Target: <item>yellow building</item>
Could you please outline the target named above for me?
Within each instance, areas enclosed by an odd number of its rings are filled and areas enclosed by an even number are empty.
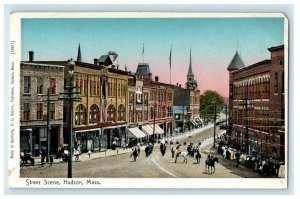
[[[80,147],[80,150],[84,152],[89,150],[94,151],[106,150],[112,147],[112,143],[115,142],[117,146],[124,146],[126,141],[127,109],[127,101],[126,94],[127,96],[128,77],[127,72],[116,69],[112,67],[101,66],[97,63],[91,64],[76,61],[75,64],[73,78],[71,79],[68,65],[65,71],[66,78],[65,82],[72,81],[73,86],[77,87],[78,95],[74,95],[82,100],[73,102],[73,129],[75,140],[75,148]],[[64,137],[66,142],[68,139],[68,132],[67,128],[68,124],[67,117],[64,117],[66,133]],[[65,116],[67,116],[67,103],[65,103],[64,110]]]

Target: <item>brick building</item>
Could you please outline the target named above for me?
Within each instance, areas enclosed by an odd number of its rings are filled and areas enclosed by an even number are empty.
[[[273,47],[268,49],[271,54],[271,59],[262,61],[246,67],[237,52],[226,70],[229,70],[229,85],[230,89],[229,98],[229,129],[230,141],[232,145],[240,149],[250,155],[260,155],[264,157],[268,157],[272,156],[278,159],[284,159],[285,155],[285,141],[286,137],[285,130],[285,91],[284,68],[284,45]]]
[[[64,143],[63,136],[63,101],[58,100],[58,94],[63,91],[64,68],[62,65],[50,64],[36,63],[33,58],[34,54],[31,50],[29,61],[22,61],[20,65],[20,150],[31,153],[34,157],[40,155],[41,147],[45,147],[48,148],[47,121],[47,110],[49,107],[50,131],[50,153],[54,155],[57,151],[59,146]],[[49,90],[49,101],[50,107],[47,106],[48,94],[48,88]]]
[[[153,127],[155,122],[155,138],[157,139],[171,136],[174,129],[174,118],[172,117],[173,103],[174,85],[159,82],[159,78],[157,75],[153,81],[152,77],[152,73],[151,75],[149,64],[145,63],[142,63],[138,65],[136,72],[136,76],[143,79],[143,88],[148,94],[148,90],[150,95],[146,98],[147,102],[147,109],[148,107],[147,114],[145,111],[144,114],[145,121],[142,128],[143,132],[147,134],[151,134],[151,139],[153,139],[153,131],[154,133]]]

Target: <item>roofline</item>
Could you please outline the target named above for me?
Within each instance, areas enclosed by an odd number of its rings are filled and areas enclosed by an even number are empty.
[[[284,50],[284,45],[279,45],[281,46],[276,46],[268,48],[269,51],[272,52],[282,50]]]
[[[27,65],[42,66],[49,66],[54,67],[63,68],[66,66],[60,65],[46,64],[42,63],[30,62],[25,62],[21,61],[20,63],[23,65]]]
[[[271,60],[266,59],[266,60],[261,61],[256,63],[242,68],[232,71],[229,71],[232,73],[236,73],[241,71],[250,69],[260,66],[270,63],[271,63]]]
[[[175,87],[175,85],[161,82],[157,82],[157,81],[150,80],[150,84],[160,84],[168,86]]]

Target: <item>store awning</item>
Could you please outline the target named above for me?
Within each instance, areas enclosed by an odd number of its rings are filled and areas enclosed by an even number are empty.
[[[133,127],[135,128],[128,128],[128,137],[131,138],[141,138],[147,136],[137,127]]]
[[[163,134],[164,132],[163,128],[162,130],[156,123],[155,128],[155,133],[158,134]],[[153,132],[153,125],[150,125],[150,126]]]
[[[143,126],[142,127],[142,131],[147,135],[153,135],[153,130],[149,125],[145,125]]]

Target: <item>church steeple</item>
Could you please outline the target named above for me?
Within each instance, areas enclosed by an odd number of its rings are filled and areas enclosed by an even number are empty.
[[[187,77],[186,88],[189,89],[193,89],[197,88],[197,81],[194,80],[194,74],[192,70],[192,64],[191,51],[191,47],[190,50],[190,54],[189,67]]]
[[[187,76],[194,76],[192,69],[192,64],[191,51],[191,47],[190,50],[190,55],[189,68]]]
[[[77,62],[82,62],[81,55],[80,43],[79,42],[78,53],[77,58]]]

